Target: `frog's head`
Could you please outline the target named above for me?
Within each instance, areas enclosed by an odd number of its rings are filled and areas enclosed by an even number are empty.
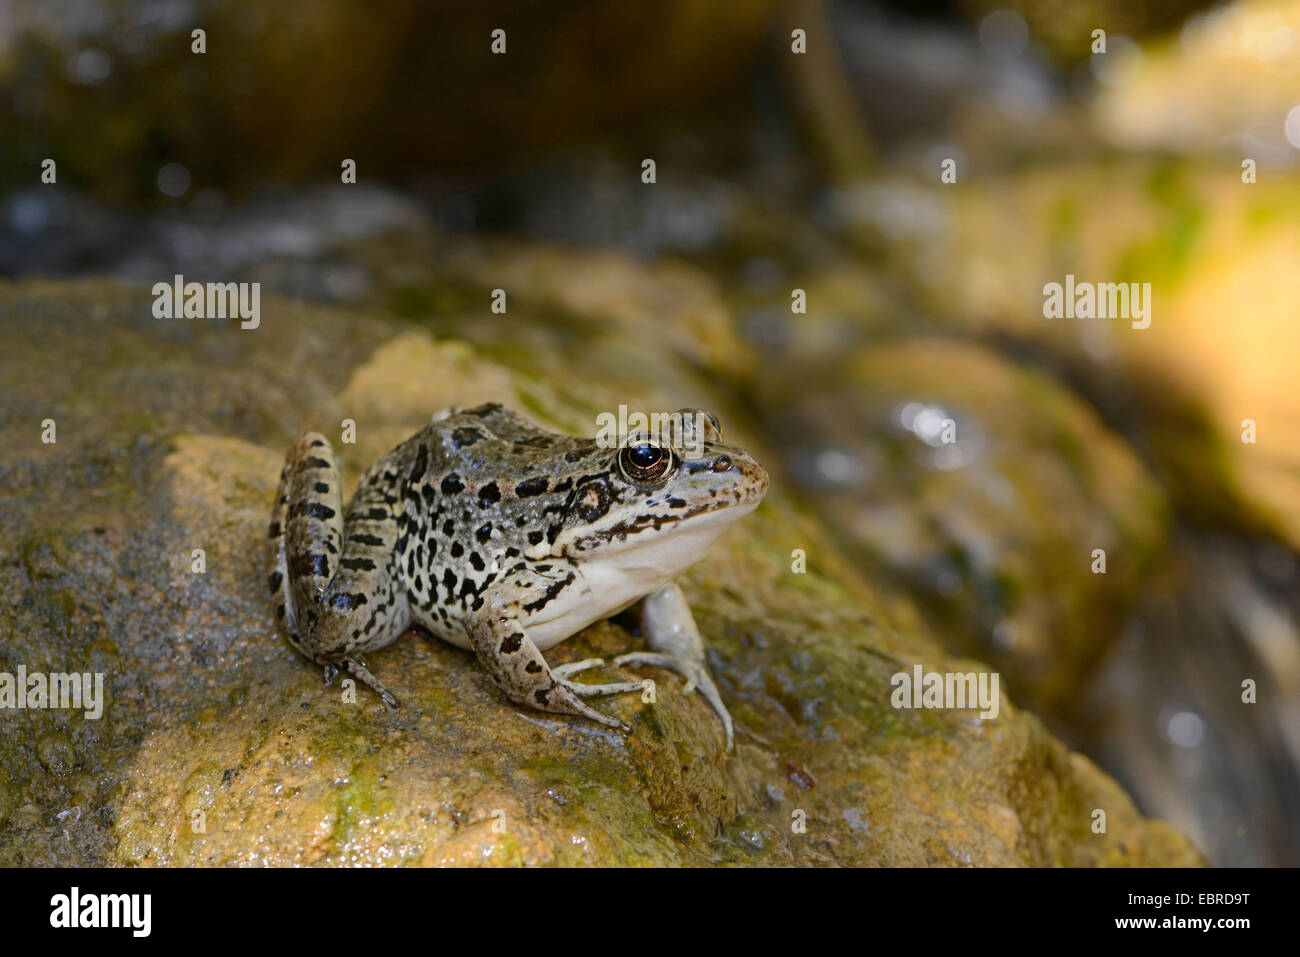
[[[684,410],[673,417],[682,424],[673,436],[643,431],[627,436],[618,448],[601,450],[600,465],[578,480],[569,499],[562,530],[555,543],[556,549],[581,562],[617,555],[622,564],[640,564],[674,574],[702,557],[706,548],[733,522],[757,508],[769,485],[768,474],[745,450],[723,443],[718,419],[706,412]]]

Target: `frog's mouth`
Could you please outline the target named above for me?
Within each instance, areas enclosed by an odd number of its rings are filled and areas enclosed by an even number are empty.
[[[647,553],[645,564],[656,564],[650,555],[669,552],[692,556],[690,562],[701,557],[704,551],[730,524],[757,508],[760,496],[737,505],[724,502],[710,502],[676,514],[644,513],[603,528],[587,529],[573,539],[571,549],[577,553],[595,553],[596,557],[634,551]]]

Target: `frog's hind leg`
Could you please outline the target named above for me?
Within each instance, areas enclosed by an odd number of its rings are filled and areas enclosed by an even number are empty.
[[[337,570],[343,542],[342,495],[336,460],[328,441],[320,433],[309,432],[303,434],[287,453],[277,492],[269,534],[274,552],[274,567],[269,584],[276,603],[276,619],[285,629],[295,647],[299,647],[299,631],[314,624],[314,607],[327,589]]]
[[[396,537],[396,496],[381,484],[364,482],[344,521],[341,486],[336,459],[328,440],[317,432],[305,433],[289,451],[279,485],[270,531],[274,552],[274,567],[269,583],[276,602],[276,618],[294,648],[324,668],[327,683],[338,670],[345,670],[376,691],[390,708],[398,706],[396,700],[355,655],[391,642],[402,633],[410,616],[405,596],[394,580],[392,564]]]
[[[590,707],[580,699],[586,696],[641,691],[640,682],[586,685],[571,681],[568,676],[598,665],[601,659],[592,659],[552,669],[525,631],[523,624],[531,612],[539,611],[572,583],[576,569],[569,578],[549,577],[522,567],[511,572],[479,598],[466,621],[467,631],[476,655],[496,684],[514,702],[537,710],[582,716],[611,727],[629,730],[624,723]]]
[[[685,693],[698,690],[716,712],[724,727],[728,751],[732,750],[734,742],[733,723],[705,662],[701,637],[683,593],[678,585],[672,583],[643,599],[641,606],[641,625],[650,651],[625,654],[614,658],[614,665],[647,665],[675,671],[687,679]]]

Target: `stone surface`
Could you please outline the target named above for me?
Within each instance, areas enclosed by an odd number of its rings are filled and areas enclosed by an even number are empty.
[[[1015,697],[1047,715],[1069,713],[1079,682],[1119,634],[1149,569],[1163,548],[1170,508],[1163,492],[1133,453],[1075,396],[1050,377],[1017,365],[977,344],[917,337],[846,351],[834,366],[768,383],[762,409],[796,478],[853,555],[908,585],[951,646],[991,661],[1011,681]]]
[[[1300,254],[1294,223],[1300,204],[1300,177],[1262,174],[1259,183],[1243,184],[1238,160],[1210,163],[1126,158],[1109,167],[1044,170],[969,187],[952,198],[956,230],[947,242],[958,262],[927,298],[949,333],[972,336],[1032,358],[1082,393],[1145,458],[1181,513],[1212,526],[1242,528],[1300,546],[1300,481],[1300,392],[1294,388],[1293,358],[1300,349],[1300,333],[1293,320],[1297,283],[1291,266]],[[1043,285],[1064,282],[1068,273],[1083,281],[1151,284],[1150,326],[1137,329],[1126,319],[1045,318]],[[1254,442],[1243,442],[1245,420],[1255,423]]]
[[[60,710],[0,712],[0,863],[9,864],[346,864],[1196,864],[1193,847],[1165,824],[1142,819],[1119,787],[1004,697],[998,719],[981,722],[968,712],[895,710],[890,704],[890,676],[915,664],[942,671],[979,668],[950,658],[904,593],[847,561],[778,475],[772,494],[683,579],[725,699],[738,722],[736,753],[724,754],[721,729],[699,696],[682,696],[680,679],[659,672],[656,702],[626,695],[605,703],[634,728],[626,737],[578,721],[519,711],[498,695],[471,655],[409,635],[368,662],[405,705],[391,714],[363,689],[351,704],[275,634],[265,587],[265,524],[283,450],[301,429],[337,435],[343,418],[356,420],[358,443],[338,447],[346,482],[439,407],[501,398],[548,426],[587,431],[611,400],[671,409],[700,400],[763,462],[778,462],[716,376],[632,309],[618,335],[573,339],[573,301],[561,299],[550,320],[534,317],[529,350],[447,340],[436,318],[386,319],[264,297],[259,330],[214,321],[153,319],[147,290],[102,282],[0,285],[0,670],[104,671],[110,696],[101,721]],[[556,662],[638,647],[620,621],[598,624],[550,653]],[[41,421],[56,420],[57,444],[41,444]],[[1091,832],[1094,809],[1107,812],[1107,834]],[[807,574],[791,573],[794,550],[806,552]],[[205,571],[194,573],[194,549],[204,549]],[[561,358],[556,342],[583,343]]]

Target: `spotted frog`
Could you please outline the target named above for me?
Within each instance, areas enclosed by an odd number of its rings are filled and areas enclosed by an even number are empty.
[[[579,716],[627,731],[627,726],[585,703],[587,697],[642,690],[641,682],[581,683],[572,677],[604,662],[600,658],[551,667],[541,653],[591,624],[640,602],[642,632],[649,650],[621,655],[613,663],[673,669],[706,698],[722,722],[730,751],[734,726],[705,662],[701,638],[681,589],[673,582],[729,525],[758,506],[768,487],[768,473],[742,449],[724,444],[716,417],[689,409],[672,418],[683,426],[671,435],[639,431],[616,446],[542,430],[499,403],[447,412],[372,465],[344,511],[338,464],[329,442],[321,433],[305,432],[286,455],[269,532],[274,554],[269,583],[278,623],[295,649],[323,667],[327,684],[342,670],[373,689],[391,709],[399,702],[366,667],[360,656],[390,644],[412,627],[473,652],[506,698],[537,710]]]

